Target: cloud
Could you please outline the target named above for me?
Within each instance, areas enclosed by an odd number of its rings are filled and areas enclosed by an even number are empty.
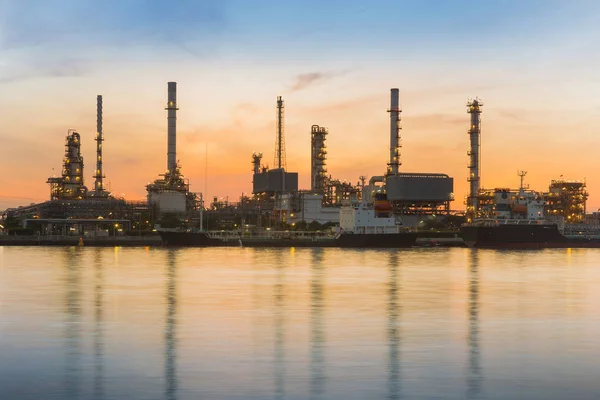
[[[24,62],[20,63],[18,62],[7,68],[0,68],[0,84],[7,84],[39,78],[54,78],[77,77],[86,75],[90,70],[89,65],[81,60],[71,59],[62,59],[55,62],[47,60],[43,62],[38,62],[32,61],[28,63]]]
[[[295,80],[291,87],[291,91],[293,92],[305,89],[309,87],[318,82],[321,82],[333,79],[334,78],[345,75],[348,71],[340,71],[338,72],[329,72],[325,73],[321,72],[315,72],[300,74],[295,77]]]

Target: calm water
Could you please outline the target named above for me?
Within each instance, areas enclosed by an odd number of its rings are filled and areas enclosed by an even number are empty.
[[[0,248],[0,399],[347,399],[600,399],[600,250],[488,251],[461,249],[376,250],[298,249],[188,249],[184,250],[109,248]]]

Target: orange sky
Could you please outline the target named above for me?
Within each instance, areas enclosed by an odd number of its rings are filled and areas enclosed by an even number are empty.
[[[119,48],[117,37],[97,37],[86,31],[90,43],[62,37],[42,47],[32,39],[19,47],[5,46],[0,71],[0,133],[2,184],[0,188],[0,208],[49,199],[48,177],[61,169],[66,131],[74,127],[82,136],[86,186],[93,187],[96,94],[104,95],[104,170],[112,192],[133,200],[145,198],[145,185],[166,170],[166,82],[178,81],[178,156],[193,191],[236,200],[242,192],[251,193],[251,152],[262,151],[265,164],[272,165],[275,142],[275,100],[281,94],[286,105],[285,134],[288,170],[299,172],[300,188],[309,188],[311,124],[329,127],[327,168],[332,177],[357,182],[360,175],[383,175],[389,152],[389,88],[399,87],[402,109],[402,172],[446,173],[454,178],[455,198],[452,209],[463,209],[467,186],[468,116],[465,103],[476,95],[483,100],[482,129],[482,187],[518,187],[517,170],[528,170],[526,181],[534,190],[546,190],[551,179],[586,179],[590,195],[588,211],[600,208],[600,178],[596,177],[600,102],[598,98],[600,58],[594,50],[599,38],[588,14],[564,7],[529,15],[527,24],[515,25],[520,17],[486,15],[492,25],[477,35],[459,29],[449,37],[427,35],[417,23],[404,28],[416,30],[398,42],[380,40],[386,30],[376,31],[358,24],[354,37],[340,34],[348,29],[315,31],[314,35],[289,35],[276,43],[256,32],[251,33],[248,20],[229,36],[218,32],[218,38],[179,34],[177,43],[155,42],[134,31],[138,41]],[[0,29],[0,44],[10,31]],[[205,171],[205,147],[208,151],[208,171]],[[207,54],[197,52],[209,43]],[[62,43],[73,45],[68,53]]]
[[[591,194],[587,209],[596,209],[600,204],[600,180],[594,176],[599,139],[595,135],[600,108],[583,104],[580,111],[560,100],[555,105],[541,100],[552,95],[552,88],[540,86],[538,94],[500,85],[487,87],[449,86],[424,81],[411,83],[403,90],[402,79],[374,79],[358,72],[333,79],[322,87],[315,85],[303,91],[289,91],[289,83],[294,77],[262,87],[251,82],[231,82],[218,93],[211,90],[207,77],[196,79],[184,73],[178,81],[178,157],[194,191],[203,192],[205,188],[205,149],[208,149],[208,195],[237,199],[242,192],[251,192],[251,153],[262,150],[265,164],[272,165],[275,136],[275,100],[278,93],[284,96],[286,109],[285,132],[288,170],[300,172],[300,188],[309,188],[310,154],[310,125],[315,124],[328,127],[328,171],[336,178],[357,182],[359,175],[379,175],[385,171],[389,144],[389,87],[399,86],[402,106],[402,171],[446,173],[454,177],[456,200],[452,208],[462,209],[467,186],[468,115],[464,104],[469,97],[480,96],[484,102],[482,118],[482,167],[484,187],[518,186],[517,170],[528,170],[527,181],[535,190],[546,190],[550,179],[586,179]],[[0,162],[4,172],[1,195],[24,198],[18,204],[45,199],[48,195],[47,177],[60,171],[66,130],[73,127],[81,133],[87,186],[92,187],[96,94],[104,94],[104,169],[112,191],[129,199],[142,199],[145,195],[144,185],[166,169],[166,82],[170,74],[160,73],[155,77],[133,79],[126,84],[111,84],[110,78],[78,85],[78,78],[64,78],[64,85],[52,80],[14,84],[14,90],[27,91],[28,96],[2,97],[0,104],[4,110],[10,110],[10,118],[3,121],[2,147],[7,150]],[[363,82],[360,92],[353,87],[356,82]],[[223,84],[231,77],[223,76]]]

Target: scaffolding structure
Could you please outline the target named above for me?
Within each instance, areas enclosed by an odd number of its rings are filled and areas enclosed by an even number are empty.
[[[81,154],[81,145],[80,134],[73,130],[69,130],[65,142],[65,155],[63,160],[62,177],[52,177],[48,178],[47,182],[50,186],[50,196],[51,200],[62,199],[83,199],[87,193],[87,189],[84,185],[83,170],[84,163]]]
[[[327,156],[326,143],[325,143],[328,130],[326,127],[321,127],[317,125],[313,125],[311,128],[311,191],[321,194],[325,193],[327,182],[327,177],[326,160]]]
[[[586,189],[586,183],[581,181],[574,181],[562,180],[552,180],[549,186],[549,191],[544,194],[546,203],[545,210],[545,215],[556,217],[562,217],[566,223],[580,223],[585,220],[586,212],[586,202],[588,197],[588,193]]]
[[[253,171],[254,174],[257,174],[261,172],[261,162],[263,155],[260,151],[259,153],[254,152],[252,155],[252,159]]]
[[[349,182],[343,181],[336,179],[328,179],[328,181],[325,189],[324,204],[328,206],[340,206],[347,202],[357,202],[361,200],[362,196],[362,188]]]

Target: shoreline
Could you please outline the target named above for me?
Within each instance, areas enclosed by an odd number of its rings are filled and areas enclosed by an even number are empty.
[[[80,237],[76,236],[11,236],[5,235],[0,237],[0,246],[80,246]],[[127,236],[105,237],[93,237],[83,238],[82,246],[103,247],[126,246],[148,246],[163,247],[162,241],[159,235],[153,235],[149,236]],[[416,247],[464,247],[465,243],[461,238],[417,237]]]

